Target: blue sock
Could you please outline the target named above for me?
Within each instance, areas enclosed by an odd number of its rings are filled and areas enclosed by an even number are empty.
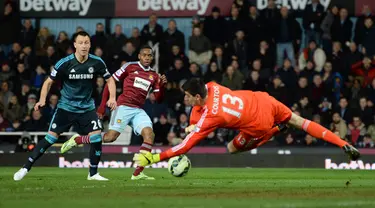
[[[102,151],[102,138],[101,134],[97,134],[93,135],[90,135],[90,143],[91,141],[90,153],[89,158],[90,156],[90,166],[89,170],[90,176],[97,174],[98,166],[101,157]]]
[[[35,163],[35,161],[39,159],[49,147],[57,141],[57,138],[49,134],[48,133],[45,137],[45,138],[38,142],[38,143],[28,158],[28,160],[24,167],[25,168],[29,171],[34,163]]]

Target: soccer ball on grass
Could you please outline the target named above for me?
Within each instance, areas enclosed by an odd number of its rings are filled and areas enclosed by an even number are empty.
[[[188,157],[184,155],[178,155],[180,156],[176,156],[169,159],[168,164],[168,170],[170,173],[171,174],[176,177],[182,177],[186,175],[190,169],[191,167],[191,163]]]

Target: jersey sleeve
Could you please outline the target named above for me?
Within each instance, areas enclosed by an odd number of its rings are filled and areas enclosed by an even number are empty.
[[[101,75],[105,80],[109,79],[111,76],[111,74],[110,74],[104,61],[100,58],[98,64],[97,63],[98,69],[97,73]]]
[[[159,74],[155,74],[157,75],[156,80],[153,84],[152,88],[153,90],[153,92],[159,92],[160,90],[160,82],[161,82]]]
[[[130,69],[129,68],[130,63],[126,63],[111,76],[118,82],[124,79],[125,79],[125,78],[128,74]]]
[[[201,141],[204,139],[212,132],[221,125],[221,121],[219,117],[217,116],[212,115],[208,114],[208,110],[207,107],[197,123],[194,131],[187,135],[183,142],[165,151],[160,154],[160,160],[165,160],[175,156],[187,153],[187,152]]]
[[[190,125],[197,124],[202,114],[201,113],[201,108],[199,107],[193,107],[193,109],[191,110],[189,122]]]
[[[65,59],[60,59],[54,66],[51,71],[50,76],[50,77],[52,80],[56,80],[59,76],[61,73],[61,72],[66,64]]]

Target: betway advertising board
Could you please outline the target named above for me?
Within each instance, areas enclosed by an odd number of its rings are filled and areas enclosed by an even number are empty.
[[[212,8],[216,6],[220,8],[223,15],[229,16],[231,7],[233,2],[232,0],[19,0],[21,16],[26,17],[146,17],[155,12],[159,17],[190,17],[195,15],[206,16],[211,14]],[[375,1],[371,0],[320,0],[321,4],[327,9],[331,5],[337,4],[344,7],[348,8],[350,14],[360,14],[363,4],[373,5]],[[311,4],[311,0],[277,0],[276,4],[278,8],[285,6],[294,11],[297,15],[301,16],[303,11],[310,2]],[[249,0],[250,4],[255,6],[260,10],[267,8],[268,0]]]

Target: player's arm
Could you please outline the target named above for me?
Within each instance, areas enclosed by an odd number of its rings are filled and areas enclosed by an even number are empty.
[[[150,164],[159,162],[160,161],[166,160],[172,157],[187,153],[187,152],[202,140],[204,139],[219,126],[219,121],[214,117],[209,118],[208,116],[207,119],[204,113],[201,118],[197,124],[195,130],[186,136],[182,143],[167,150],[159,154],[152,154],[148,152],[142,152],[139,154],[135,154],[133,159],[138,165],[142,166],[146,166]]]
[[[109,94],[109,99],[107,103],[107,106],[112,110],[114,110],[116,107],[116,85],[114,80],[111,76],[104,61],[100,58],[98,59],[100,60],[98,63],[98,73],[106,80],[107,84],[107,90],[104,90],[110,93]],[[108,97],[104,100],[107,101]]]
[[[99,107],[97,111],[97,112],[99,115],[99,117],[102,117],[104,115],[105,111],[106,104],[108,100],[111,93],[109,89],[114,90],[114,97],[116,97],[116,86],[115,81],[119,82],[123,80],[128,75],[128,71],[127,68],[129,65],[130,64],[125,64],[113,74],[111,78],[113,78],[113,88],[110,86],[108,85],[111,85],[107,80],[107,84],[106,84],[102,94],[102,99]]]
[[[155,96],[156,101],[160,104],[163,99],[164,95],[164,87],[167,82],[167,79],[165,75],[160,75],[158,81],[154,83],[153,90],[154,88],[153,92]]]
[[[61,74],[57,72],[61,70],[65,64],[66,63],[62,63],[62,60],[61,60],[56,63],[51,72],[49,77],[44,81],[41,91],[39,101],[35,104],[34,109],[36,111],[37,111],[42,107],[44,107],[46,102],[46,98],[54,81],[55,80],[57,79],[59,74]]]

